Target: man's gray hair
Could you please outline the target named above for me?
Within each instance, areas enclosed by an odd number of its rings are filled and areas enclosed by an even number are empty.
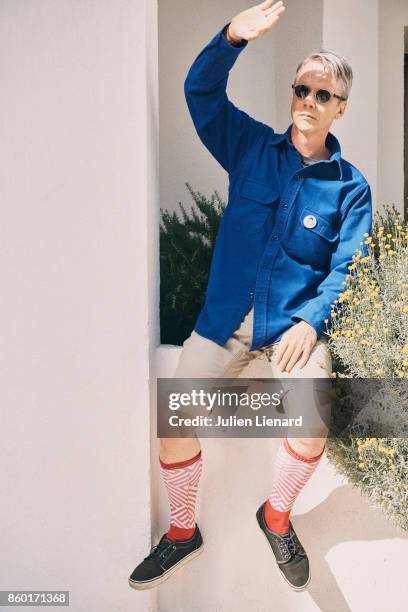
[[[337,81],[339,82],[341,90],[339,94],[346,98],[349,98],[350,90],[352,85],[353,75],[352,69],[350,65],[344,57],[332,51],[321,50],[310,54],[300,62],[296,70],[295,82],[299,71],[308,61],[320,61],[325,69],[331,71]]]

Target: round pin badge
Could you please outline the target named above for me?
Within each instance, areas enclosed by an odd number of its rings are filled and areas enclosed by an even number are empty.
[[[308,228],[314,228],[317,224],[317,220],[315,216],[312,215],[308,215],[304,217],[303,222],[304,226]]]

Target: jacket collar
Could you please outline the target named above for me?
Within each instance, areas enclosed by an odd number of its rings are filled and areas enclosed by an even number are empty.
[[[330,132],[328,132],[325,143],[332,153],[329,159],[316,162],[319,164],[336,164],[338,168],[340,181],[343,177],[341,159],[341,148],[338,139]],[[273,146],[277,145],[286,140],[289,146],[295,148],[291,140],[291,136],[292,122],[284,133],[275,133],[272,129],[268,141],[268,143]]]

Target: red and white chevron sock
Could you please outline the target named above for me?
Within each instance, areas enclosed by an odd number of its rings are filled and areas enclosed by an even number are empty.
[[[272,481],[272,491],[264,509],[265,521],[269,529],[281,535],[289,531],[289,518],[291,510],[298,495],[310,478],[317,466],[324,452],[325,447],[318,456],[310,458],[301,455],[290,447],[287,437],[281,440],[273,470]]]
[[[167,533],[167,537],[172,540],[182,540],[191,538],[195,530],[195,508],[199,481],[202,471],[201,449],[198,454],[191,458],[181,462],[166,464],[160,459],[161,470],[170,503],[170,528]]]

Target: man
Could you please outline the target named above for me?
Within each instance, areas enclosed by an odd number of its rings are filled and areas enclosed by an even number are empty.
[[[362,174],[352,164],[342,159],[339,142],[329,131],[333,121],[343,117],[352,82],[352,70],[344,58],[332,52],[321,52],[310,55],[299,64],[292,87],[291,124],[284,134],[278,134],[270,127],[252,118],[228,101],[226,90],[229,71],[248,42],[260,37],[276,25],[285,8],[282,2],[267,1],[240,13],[215,36],[196,58],[185,81],[185,96],[199,138],[229,175],[229,200],[221,222],[212,260],[206,300],[191,336],[185,341],[175,377],[235,377],[253,358],[268,357],[272,377],[330,377],[331,361],[326,337],[321,337],[330,318],[330,306],[338,297],[350,263],[366,232],[371,232],[372,212],[370,187]],[[202,466],[201,450],[197,439],[161,439],[160,464],[170,503],[170,528],[144,561],[135,568],[129,580],[133,588],[144,589],[158,585],[180,567],[202,552],[203,544],[201,533],[195,521],[195,503]],[[311,579],[308,558],[288,518],[295,499],[316,468],[324,451],[327,432],[323,430],[319,438],[286,438],[281,441],[274,467],[270,495],[256,513],[258,523],[269,543],[281,575],[294,590],[303,590]]]

